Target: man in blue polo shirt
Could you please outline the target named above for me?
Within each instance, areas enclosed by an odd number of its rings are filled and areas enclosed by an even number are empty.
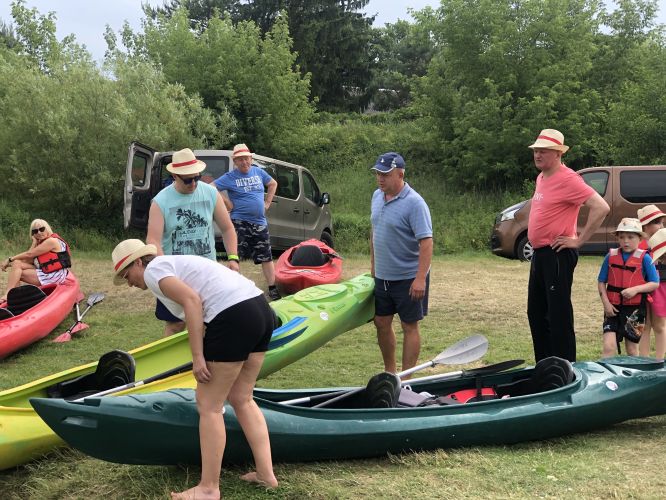
[[[230,216],[237,233],[239,254],[241,258],[252,258],[254,263],[262,265],[262,270],[268,286],[269,297],[273,300],[281,299],[280,294],[275,285],[275,275],[268,229],[268,224],[265,213],[270,207],[277,188],[277,182],[262,169],[252,164],[252,154],[246,144],[238,144],[233,148],[232,158],[235,168],[222,176],[215,181],[215,185],[224,197],[228,197],[233,205]],[[264,196],[264,186],[266,186],[266,193]]]
[[[389,152],[380,156],[372,169],[376,172],[378,188],[373,194],[371,205],[372,236],[371,241],[371,270],[375,280],[375,314],[374,321],[377,331],[377,336],[386,371],[396,373],[396,337],[392,326],[393,316],[398,313],[404,334],[402,360],[402,371],[415,366],[419,356],[420,348],[419,322],[427,314],[428,302],[429,276],[433,247],[431,218],[428,206],[421,196],[404,181],[405,161],[398,153]]]

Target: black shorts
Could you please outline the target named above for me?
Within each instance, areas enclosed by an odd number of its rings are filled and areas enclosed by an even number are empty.
[[[206,361],[219,362],[234,362],[247,360],[251,352],[266,352],[274,329],[274,315],[263,294],[234,305],[222,311],[211,321],[205,324],[206,328],[203,343],[204,357]]]
[[[614,332],[616,336],[617,343],[620,343],[625,337],[625,332],[627,317],[632,315],[633,312],[637,310],[640,306],[616,306],[618,313],[614,316],[610,317],[604,316],[603,329],[603,333]]]
[[[374,290],[375,304],[375,316],[391,316],[397,313],[401,321],[405,323],[413,323],[421,320],[428,314],[429,274],[426,277],[426,288],[424,297],[419,300],[413,300],[410,296],[409,292],[413,279],[390,281],[375,278],[375,286]]]
[[[156,300],[155,317],[159,320],[170,322],[182,322],[184,321],[172,314],[164,304],[158,299]]]
[[[245,259],[253,259],[254,264],[258,264],[272,261],[272,255],[268,226],[264,226],[245,221],[237,220],[231,220],[234,226],[237,234],[237,247],[240,258]]]

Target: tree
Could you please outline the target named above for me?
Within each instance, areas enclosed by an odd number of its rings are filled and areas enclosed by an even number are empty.
[[[372,32],[373,18],[358,12],[365,7],[369,0],[258,0],[247,2],[232,0],[172,0],[162,7],[145,9],[146,14],[155,20],[161,14],[171,18],[180,6],[188,10],[188,17],[191,27],[199,30],[206,26],[217,8],[220,15],[228,11],[234,24],[248,19],[256,23],[263,35],[269,32],[284,12],[288,20],[289,32],[293,41],[293,49],[297,54],[296,63],[304,76],[310,73],[312,95],[318,99],[318,108],[329,110],[359,110],[368,102],[367,87],[370,81],[372,64],[369,48]]]

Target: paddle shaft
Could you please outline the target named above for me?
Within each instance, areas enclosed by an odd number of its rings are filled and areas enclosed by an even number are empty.
[[[130,383],[103,391],[74,400],[74,402],[82,402],[84,399],[96,397],[100,397],[119,392],[128,389],[139,387],[155,381],[160,380],[179,373],[193,369],[192,368],[192,362],[189,362],[174,368],[139,381]]]

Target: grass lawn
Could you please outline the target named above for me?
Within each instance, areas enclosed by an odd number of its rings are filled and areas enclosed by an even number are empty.
[[[666,416],[631,421],[602,431],[552,440],[501,447],[482,447],[400,455],[370,460],[299,464],[276,464],[276,472],[281,488],[270,492],[249,486],[237,478],[244,469],[223,469],[221,487],[225,498],[282,498],[291,499],[384,498],[663,498],[666,482],[661,468],[666,459]],[[473,333],[483,333],[489,340],[490,349],[484,359],[466,368],[517,358],[533,363],[531,340],[525,312],[528,264],[483,254],[435,258],[432,269],[430,314],[422,323],[422,361],[429,360],[444,348]],[[162,325],[153,318],[154,302],[149,292],[112,286],[109,258],[90,254],[75,259],[75,268],[85,293],[106,292],[106,299],[91,310],[84,320],[91,326],[66,344],[48,342],[72,324],[72,316],[45,340],[0,362],[0,389],[6,389],[94,359],[115,348],[129,350],[161,337]],[[180,490],[195,484],[199,476],[199,467],[128,466],[101,462],[69,449],[60,449],[39,460],[0,474],[0,499],[110,498],[166,498],[170,490]],[[261,386],[273,388],[342,385],[364,385],[372,375],[382,370],[381,357],[374,338],[374,326],[368,325],[344,334],[307,357],[259,382]],[[601,351],[601,307],[596,288],[596,276],[601,257],[585,257],[580,260],[573,284],[579,359],[597,359]],[[344,256],[346,278],[368,271],[369,260],[363,256]],[[263,286],[259,269],[245,262],[242,271]],[[460,368],[436,368],[420,375]]]

